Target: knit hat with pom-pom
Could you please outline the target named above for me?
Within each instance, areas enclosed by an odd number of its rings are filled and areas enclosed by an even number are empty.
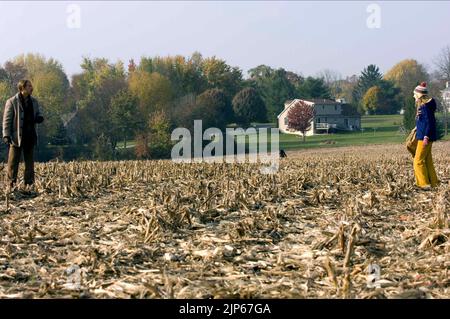
[[[428,90],[426,82],[422,82],[422,83],[419,84],[421,85],[416,86],[415,90],[414,91],[414,92],[422,94],[428,94]]]

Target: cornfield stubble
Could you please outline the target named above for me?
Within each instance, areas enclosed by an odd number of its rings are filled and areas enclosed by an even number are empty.
[[[415,190],[412,160],[403,145],[382,145],[293,152],[281,161],[278,173],[273,175],[260,174],[258,164],[181,164],[165,161],[87,162],[36,164],[36,193],[15,192],[4,194],[0,212],[0,298],[17,298],[87,297],[96,298],[333,298],[450,298],[448,269],[450,265],[449,242],[450,142],[437,142],[433,147],[435,166],[442,183],[436,191],[426,192]],[[369,265],[380,266],[381,275],[374,287],[368,285]]]

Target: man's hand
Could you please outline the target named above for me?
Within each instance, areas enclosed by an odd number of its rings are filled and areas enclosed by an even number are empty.
[[[42,123],[44,120],[43,116],[40,115],[35,118],[35,122],[38,124]]]
[[[428,145],[429,139],[426,135],[423,140],[423,147],[426,147]]]
[[[11,144],[11,137],[7,136],[6,136],[4,137],[3,138],[3,142],[8,145]]]

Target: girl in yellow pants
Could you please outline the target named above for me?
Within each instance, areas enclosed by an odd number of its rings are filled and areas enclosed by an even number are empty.
[[[434,165],[432,159],[432,151],[431,153],[432,146],[432,142],[429,142],[424,146],[423,140],[418,140],[417,148],[414,159],[414,171],[415,175],[416,185],[420,187],[435,187],[439,184]]]
[[[436,101],[428,96],[428,90],[426,82],[423,82],[414,89],[414,97],[416,101],[416,137],[418,141],[414,161],[414,171],[417,187],[424,188],[436,187],[439,183],[433,163],[431,151],[433,142],[437,140],[436,123],[435,115],[436,107]]]

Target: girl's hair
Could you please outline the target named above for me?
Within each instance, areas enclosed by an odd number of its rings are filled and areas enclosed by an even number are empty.
[[[25,88],[28,83],[32,83],[29,80],[25,79],[21,80],[20,80],[17,85],[17,87],[20,93],[24,88]]]
[[[416,107],[418,107],[424,104],[430,100],[430,97],[426,94],[422,94],[418,100],[416,102]]]

